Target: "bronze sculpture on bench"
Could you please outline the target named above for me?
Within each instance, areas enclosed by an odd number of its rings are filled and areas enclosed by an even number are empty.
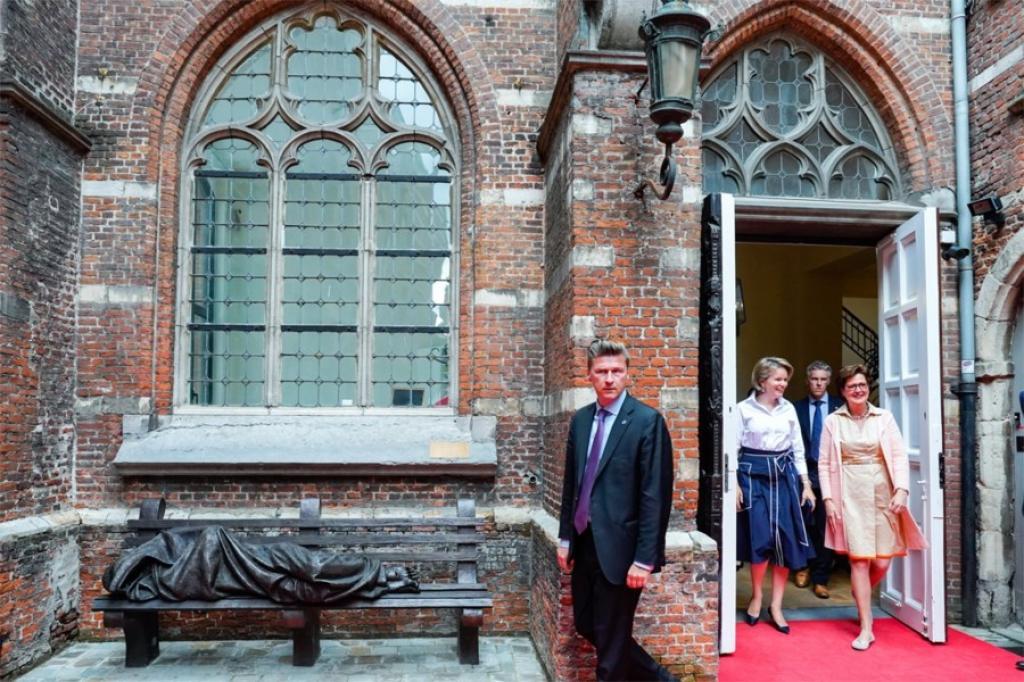
[[[279,603],[336,604],[351,598],[375,599],[387,593],[419,591],[417,581],[405,567],[397,566],[383,570],[379,560],[352,553],[339,553],[326,549],[310,549],[286,540],[270,544],[251,544],[221,526],[170,528],[127,552],[105,571],[102,582],[110,595],[140,602],[155,599],[171,601],[202,600],[210,601],[245,596],[265,597]]]
[[[477,565],[486,536],[479,530],[485,520],[477,516],[473,499],[458,499],[455,516],[356,518],[322,519],[319,498],[302,499],[298,517],[179,519],[165,519],[166,502],[162,499],[142,500],[138,520],[128,520],[124,544],[128,554],[107,570],[104,584],[117,593],[93,598],[90,611],[103,613],[103,626],[124,630],[126,667],[145,667],[160,655],[160,614],[169,612],[276,611],[293,638],[292,664],[298,666],[314,666],[321,653],[321,612],[329,610],[376,609],[454,610],[458,660],[464,664],[479,664],[479,633],[485,609],[493,607],[491,591],[478,580]],[[262,575],[266,556],[276,556],[285,570],[279,579],[286,582],[297,576],[312,585],[278,585],[276,570],[258,580],[263,583],[250,592],[218,596],[217,578],[235,569],[235,547],[228,536],[207,530],[204,542],[189,549],[188,532],[195,537],[205,528],[230,528],[244,534],[247,555]],[[206,541],[218,545],[212,568],[201,569],[183,560],[176,569],[173,557],[199,552]],[[371,562],[387,561],[388,567],[373,569],[360,560],[350,566],[352,556],[361,557],[368,548]],[[167,530],[177,531],[141,554],[133,553]],[[158,564],[166,574],[158,579],[148,577]],[[273,549],[275,545],[298,545],[299,551]],[[166,545],[180,542],[184,549],[173,553]],[[418,591],[411,591],[411,582],[419,582]],[[408,570],[389,567],[401,562]],[[247,575],[241,582],[248,583],[255,579]],[[318,581],[332,582],[329,590]],[[381,591],[383,581],[389,583],[387,591]],[[191,573],[205,574],[201,581]]]

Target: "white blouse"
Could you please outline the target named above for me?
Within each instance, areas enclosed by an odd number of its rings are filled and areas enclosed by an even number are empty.
[[[797,413],[792,403],[783,398],[773,408],[767,408],[756,401],[755,394],[751,394],[748,398],[738,403],[737,408],[739,419],[737,439],[737,449],[744,447],[770,451],[793,451],[795,465],[799,475],[808,476],[808,470]]]

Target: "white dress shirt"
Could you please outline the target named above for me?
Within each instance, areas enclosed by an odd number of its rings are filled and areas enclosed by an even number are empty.
[[[768,408],[756,401],[755,393],[736,405],[739,418],[737,438],[737,449],[744,447],[770,451],[793,451],[794,462],[799,475],[804,477],[808,476],[808,470],[797,413],[792,403],[782,397],[775,406]]]

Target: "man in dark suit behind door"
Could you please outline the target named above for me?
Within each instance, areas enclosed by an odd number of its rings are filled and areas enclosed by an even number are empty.
[[[575,629],[594,645],[597,652],[597,679],[602,680],[674,680],[670,673],[653,659],[632,637],[633,616],[642,590],[651,575],[665,564],[665,539],[673,492],[673,460],[671,440],[664,418],[658,411],[629,396],[625,389],[629,382],[629,358],[624,344],[598,339],[588,348],[588,379],[595,389],[597,402],[580,409],[571,420],[567,445],[560,518],[558,565],[563,572],[571,572]]]
[[[812,490],[817,499],[821,499],[818,457],[824,418],[843,405],[842,400],[827,393],[833,371],[827,363],[817,360],[810,363],[805,370],[808,396],[794,403],[800,427]],[[804,510],[808,530],[814,545],[815,556],[807,568],[794,573],[794,582],[799,587],[806,587],[810,584],[815,595],[823,599],[828,599],[830,594],[827,586],[835,557],[833,551],[824,545],[825,526],[826,522],[824,504],[819,504],[811,511]]]

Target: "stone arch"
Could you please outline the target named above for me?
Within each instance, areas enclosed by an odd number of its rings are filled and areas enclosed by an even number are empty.
[[[1016,370],[1011,360],[1014,331],[1024,285],[1024,233],[1018,232],[1008,240],[982,282],[976,302],[976,346],[978,393],[977,436],[978,506],[978,616],[982,623],[993,625],[1009,623],[1013,617],[1012,578],[1021,567],[1016,567],[1014,557],[1013,424],[1010,417],[1014,410],[1013,389]]]
[[[950,148],[935,145],[935,140],[952,139],[950,114],[934,83],[919,76],[929,69],[877,11],[862,0],[850,0],[841,3],[829,0],[729,0],[715,6],[712,18],[725,24],[721,39],[709,46],[707,54],[714,68],[754,38],[781,31],[795,35],[820,49],[855,79],[878,111],[893,141],[907,189],[911,191],[923,191],[952,184]]]
[[[280,12],[306,4],[292,0],[224,0],[212,5],[192,0],[160,38],[142,74],[133,102],[131,120],[144,122],[137,144],[146,151],[146,177],[157,186],[157,203],[154,228],[157,253],[154,277],[158,284],[153,375],[155,382],[155,409],[165,411],[172,403],[176,278],[176,258],[181,189],[178,174],[183,136],[194,97],[221,55],[260,22]],[[348,0],[347,5],[381,21],[416,51],[435,77],[454,114],[458,127],[458,146],[463,150],[460,183],[460,236],[463,254],[459,286],[465,292],[473,291],[472,244],[469,236],[475,219],[481,163],[488,163],[487,149],[502,149],[497,99],[481,55],[440,0]],[[461,358],[473,357],[471,349],[461,350],[473,339],[465,334],[458,340]],[[473,297],[468,294],[460,298],[464,307]],[[496,144],[487,138],[500,137]]]

